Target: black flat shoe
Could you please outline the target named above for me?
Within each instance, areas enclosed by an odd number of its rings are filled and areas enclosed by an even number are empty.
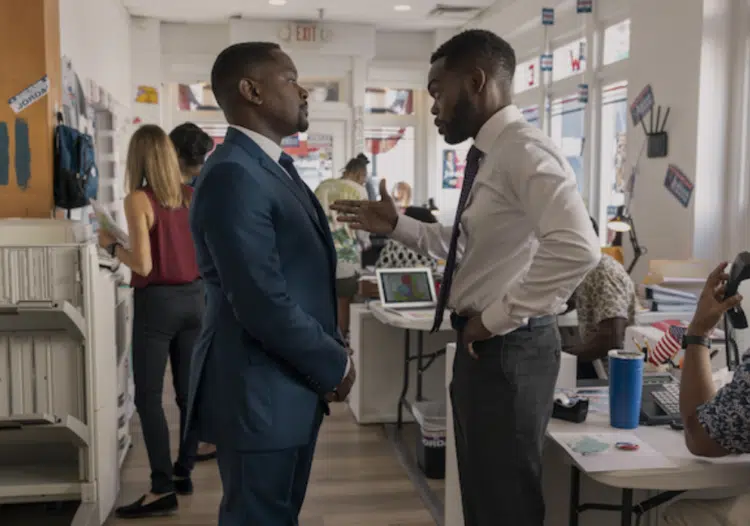
[[[139,499],[131,504],[117,508],[115,512],[117,517],[125,519],[135,519],[153,517],[161,517],[174,514],[178,508],[178,501],[175,493],[170,493],[148,504],[143,504],[146,498],[145,494]]]
[[[173,478],[173,484],[178,495],[185,496],[193,494],[194,490],[193,484],[191,478],[187,477],[187,478]]]

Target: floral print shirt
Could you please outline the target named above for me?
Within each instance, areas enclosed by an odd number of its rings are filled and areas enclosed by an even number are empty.
[[[718,444],[730,453],[737,454],[750,453],[750,361],[745,354],[742,364],[735,370],[732,381],[719,390],[715,397],[705,404],[699,406],[697,414],[699,420],[709,436]]]

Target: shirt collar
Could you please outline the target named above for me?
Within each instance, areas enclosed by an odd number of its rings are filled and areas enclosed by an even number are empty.
[[[485,154],[490,152],[495,141],[508,125],[520,120],[524,118],[522,113],[517,106],[511,104],[495,113],[480,129],[474,141],[474,145]]]
[[[277,144],[272,140],[259,133],[240,126],[230,124],[229,126],[243,133],[251,139],[274,161],[278,162],[283,151],[281,146]]]

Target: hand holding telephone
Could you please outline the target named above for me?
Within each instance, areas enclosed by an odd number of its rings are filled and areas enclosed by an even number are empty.
[[[731,268],[729,278],[726,284],[724,299],[727,299],[737,294],[740,283],[745,280],[750,279],[750,252],[741,252],[734,261]],[[748,320],[741,306],[737,305],[726,312],[734,329],[744,329],[748,328]]]

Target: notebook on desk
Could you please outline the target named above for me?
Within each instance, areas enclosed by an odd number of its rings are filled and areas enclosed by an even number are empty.
[[[404,314],[416,311],[420,311],[427,314],[435,309],[437,302],[435,286],[431,269],[426,268],[376,269],[376,275],[380,300],[383,308]]]

